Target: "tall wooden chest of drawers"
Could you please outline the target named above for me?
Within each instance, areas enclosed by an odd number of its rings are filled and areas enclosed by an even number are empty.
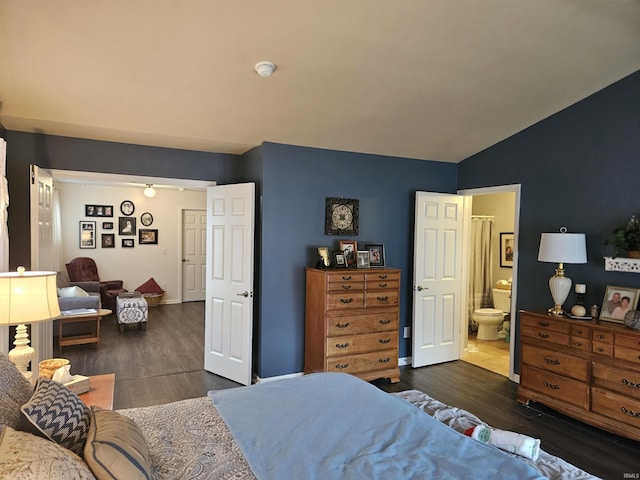
[[[530,400],[537,401],[563,413],[605,430],[640,441],[640,332],[615,323],[574,320],[569,318],[551,316],[544,314],[521,311],[520,316],[522,341],[520,383],[517,394],[518,401],[525,403]]]
[[[305,373],[322,372],[342,372],[352,374],[368,381],[379,378],[390,378],[392,382],[399,382],[398,349],[399,305],[401,272],[397,269],[322,269],[306,268]]]

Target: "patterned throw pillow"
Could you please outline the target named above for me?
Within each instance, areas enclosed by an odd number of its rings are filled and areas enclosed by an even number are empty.
[[[22,406],[22,411],[31,424],[47,438],[71,450],[78,455],[82,455],[88,432],[90,419],[90,414],[89,410],[79,397],[62,384],[41,376],[38,380],[35,391],[29,402]]]
[[[22,417],[20,408],[24,404],[29,401],[33,393],[33,386],[18,370],[15,366],[4,354],[0,353],[0,424],[8,425],[14,429],[24,429],[26,423]]]
[[[148,294],[161,294],[165,292],[159,284],[155,281],[153,277],[135,289],[136,292],[143,294],[147,293]]]
[[[0,426],[0,479],[21,479],[95,480],[95,477],[86,463],[79,457],[67,449],[46,439],[31,434],[27,432],[17,431],[7,426]]]

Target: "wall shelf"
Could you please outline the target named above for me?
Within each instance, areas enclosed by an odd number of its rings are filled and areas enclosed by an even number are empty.
[[[610,257],[604,257],[605,263],[605,271],[620,271],[625,272],[640,273],[640,259],[618,257],[614,258]]]

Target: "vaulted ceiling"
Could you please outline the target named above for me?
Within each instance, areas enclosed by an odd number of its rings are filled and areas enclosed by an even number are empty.
[[[242,153],[264,141],[457,163],[640,69],[640,0],[233,0],[63,0],[0,0],[0,121],[10,130],[217,152]],[[266,79],[255,73],[254,64],[265,59],[278,65],[274,74]]]

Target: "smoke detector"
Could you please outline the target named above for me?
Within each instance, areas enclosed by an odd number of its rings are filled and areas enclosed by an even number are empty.
[[[276,69],[276,65],[271,62],[267,61],[261,61],[256,64],[254,68],[258,74],[262,77],[267,77],[271,76]]]

